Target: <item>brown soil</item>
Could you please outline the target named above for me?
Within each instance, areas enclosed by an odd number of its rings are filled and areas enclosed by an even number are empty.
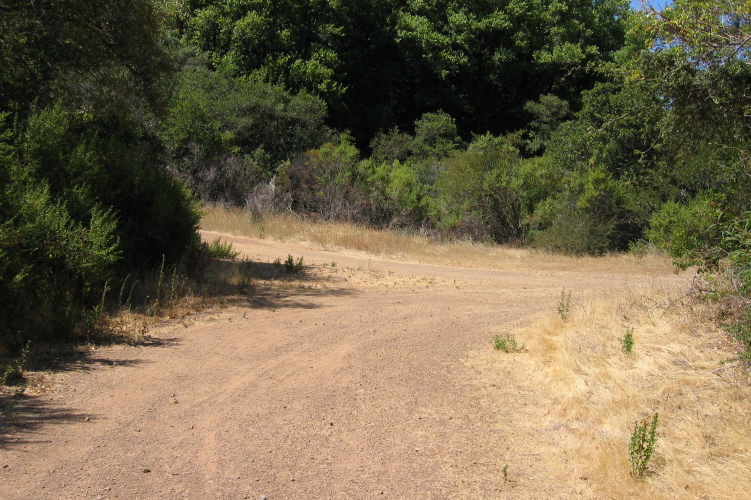
[[[554,313],[563,286],[577,296],[684,279],[676,276],[620,275],[588,272],[506,271],[445,267],[385,260],[353,253],[320,251],[295,245],[228,237],[244,255],[260,263],[302,255],[308,268],[305,278],[271,285],[260,280],[224,307],[160,325],[142,345],[95,349],[86,360],[48,378],[49,388],[39,395],[6,396],[0,426],[0,499],[137,498],[315,499],[330,498],[572,498],[578,493],[553,474],[566,469],[556,449],[554,427],[543,427],[550,395],[527,381],[531,365],[524,353],[508,355],[492,350],[493,336],[529,322],[536,315]]]

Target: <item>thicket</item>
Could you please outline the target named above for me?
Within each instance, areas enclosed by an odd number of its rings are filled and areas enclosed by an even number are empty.
[[[108,285],[134,271],[144,271],[165,261],[173,264],[198,244],[197,228],[199,213],[195,202],[185,186],[168,175],[155,124],[166,103],[167,78],[170,74],[170,58],[161,41],[162,28],[157,7],[148,0],[83,1],[77,0],[25,2],[20,0],[1,3],[0,10],[0,305],[0,355],[14,355],[31,340],[67,337],[99,303]]]

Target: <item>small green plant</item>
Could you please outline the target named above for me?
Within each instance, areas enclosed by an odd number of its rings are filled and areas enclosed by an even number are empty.
[[[337,262],[336,261],[332,261],[331,263],[331,267],[333,268],[337,266]]]
[[[564,321],[568,318],[571,308],[571,293],[570,289],[567,294],[564,286],[562,290],[560,298],[557,305],[557,310],[559,314]]]
[[[303,259],[302,255],[299,259],[295,260],[292,255],[288,255],[288,257],[284,264],[285,270],[288,273],[293,274],[297,274],[303,271],[304,267],[303,266]]]
[[[24,373],[28,364],[31,347],[31,341],[29,340],[22,349],[19,357],[12,360],[1,379],[3,385],[13,385],[24,380]]]
[[[237,287],[239,292],[241,293],[245,293],[252,285],[252,279],[249,277],[245,276],[241,276],[238,280]]]
[[[236,250],[231,242],[222,242],[220,237],[208,244],[208,251],[212,258],[233,260],[241,253]]]
[[[630,354],[632,351],[634,343],[633,332],[633,327],[627,327],[625,336],[619,339],[623,352]]]
[[[519,344],[513,335],[508,333],[503,335],[496,335],[493,344],[495,350],[500,350],[506,352],[506,353],[519,352],[523,351],[526,347],[524,344]]]
[[[629,445],[629,450],[631,469],[631,475],[636,478],[643,478],[649,470],[649,463],[653,454],[656,442],[656,430],[658,422],[658,413],[655,413],[650,423],[649,417],[645,417],[642,421],[636,421]]]

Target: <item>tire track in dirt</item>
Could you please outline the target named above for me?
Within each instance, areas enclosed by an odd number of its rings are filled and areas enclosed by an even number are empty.
[[[524,356],[514,357],[505,370],[469,366],[465,361],[474,353],[489,350],[493,335],[530,321],[537,314],[553,311],[562,286],[582,294],[681,278],[572,273],[495,271],[445,267],[383,260],[358,254],[325,252],[302,246],[232,238],[236,247],[255,260],[269,262],[290,254],[303,256],[319,275],[318,288],[270,290],[235,300],[232,307],[200,314],[189,328],[167,322],[154,333],[162,347],[118,347],[93,351],[90,363],[57,376],[57,387],[45,395],[21,397],[25,405],[11,415],[20,425],[0,428],[0,498],[272,498],[569,498],[577,492],[561,490],[539,451],[552,445],[534,425],[545,417],[545,390],[528,384]],[[337,269],[319,267],[336,260]]]

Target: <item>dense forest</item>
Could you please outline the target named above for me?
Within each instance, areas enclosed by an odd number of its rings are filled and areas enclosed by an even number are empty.
[[[751,294],[751,196],[749,172],[751,136],[751,6],[734,0],[678,0],[660,12],[647,6],[637,11],[621,0],[276,0],[1,0],[0,13],[0,339],[10,350],[37,336],[59,336],[71,331],[100,300],[104,288],[128,275],[168,264],[188,273],[199,249],[200,203],[223,203],[247,208],[255,217],[276,210],[324,220],[339,220],[430,235],[536,247],[573,254],[633,251],[650,244],[667,250],[680,265],[729,270],[741,296]]]

